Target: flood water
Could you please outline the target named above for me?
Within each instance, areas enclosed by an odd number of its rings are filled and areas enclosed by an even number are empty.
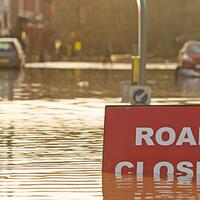
[[[200,199],[200,187],[193,179],[155,180],[151,177],[144,177],[144,179],[137,179],[133,176],[126,176],[119,179],[111,174],[101,174],[103,143],[104,109],[106,104],[119,104],[121,100],[120,95],[120,87],[121,81],[129,80],[130,74],[127,70],[87,70],[25,69],[24,71],[0,70],[0,95],[1,99],[0,106],[0,128],[1,132],[0,137],[0,199],[5,200],[97,200],[122,200],[145,199]],[[199,104],[200,88],[200,79],[179,78],[176,82],[174,70],[158,70],[149,70],[147,73],[147,84],[152,87],[153,104]]]

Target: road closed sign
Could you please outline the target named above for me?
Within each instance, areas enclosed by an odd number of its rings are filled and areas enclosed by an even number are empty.
[[[103,172],[109,172],[117,174],[115,175],[130,174],[134,174],[137,176],[151,175],[158,176],[162,174],[172,175],[177,174],[189,175],[191,176],[200,175],[200,106],[107,106],[105,113],[104,145],[103,160]]]

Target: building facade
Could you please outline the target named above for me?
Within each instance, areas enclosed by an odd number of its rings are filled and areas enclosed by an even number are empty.
[[[11,4],[10,0],[0,0],[0,36],[6,36],[10,34],[12,26],[11,21]]]
[[[40,57],[44,57],[44,54],[49,54],[49,43],[51,32],[50,23],[51,19],[50,18],[52,10],[51,1],[47,0],[11,0],[12,4],[12,34],[19,38],[26,52],[28,61],[38,61]]]

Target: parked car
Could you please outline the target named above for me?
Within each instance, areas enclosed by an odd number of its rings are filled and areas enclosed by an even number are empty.
[[[178,67],[181,68],[190,68],[196,70],[200,70],[200,41],[187,41],[180,50],[178,56]]]
[[[0,38],[0,69],[1,67],[12,68],[20,68],[24,66],[25,62],[25,55],[22,47],[19,41],[15,38]]]

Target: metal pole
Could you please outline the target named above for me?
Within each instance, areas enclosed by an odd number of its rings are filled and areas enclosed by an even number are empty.
[[[141,58],[140,70],[140,74],[139,85],[145,85],[145,75],[146,57],[146,39],[147,27],[146,29],[147,24],[146,20],[147,16],[147,13],[146,0],[137,0],[138,10],[138,23],[139,27],[138,34],[138,51],[139,55]]]
[[[79,41],[80,39],[80,0],[77,0],[77,35]]]

